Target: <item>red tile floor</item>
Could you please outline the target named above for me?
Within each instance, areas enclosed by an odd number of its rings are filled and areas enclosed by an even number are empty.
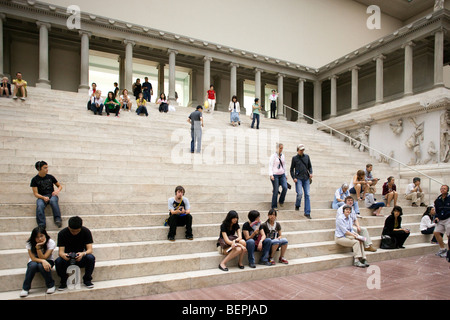
[[[450,264],[443,258],[438,257],[433,254],[423,255],[386,261],[377,262],[372,265],[378,267],[379,272],[373,271],[369,268],[363,269],[351,266],[315,272],[228,285],[191,290],[134,298],[134,300],[267,300],[275,299],[280,300],[394,300],[450,300]],[[252,288],[271,288],[268,290],[248,290]],[[368,284],[373,287],[379,284],[379,288],[368,289]]]

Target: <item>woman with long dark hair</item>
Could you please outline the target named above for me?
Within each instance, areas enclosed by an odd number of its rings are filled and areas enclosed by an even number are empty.
[[[386,218],[383,230],[381,235],[388,235],[396,241],[396,248],[405,248],[403,245],[406,240],[410,234],[410,230],[406,228],[402,228],[401,224],[402,220],[401,216],[403,215],[401,206],[394,206],[394,207],[390,215]]]
[[[57,244],[47,234],[45,227],[39,226],[32,230],[30,237],[27,241],[26,247],[30,258],[27,265],[27,269],[21,292],[19,297],[24,297],[28,296],[32,281],[35,274],[39,271],[42,275],[48,288],[46,292],[47,294],[51,294],[55,292],[55,283],[50,272],[54,265],[54,261],[52,257],[52,254]]]
[[[242,239],[242,235],[238,221],[239,221],[239,217],[237,212],[231,209],[228,213],[220,228],[220,234],[217,245],[219,249],[221,254],[225,254],[226,256],[219,265],[219,269],[223,271],[228,271],[228,269],[225,264],[239,255],[238,265],[240,269],[244,268],[242,261],[246,252],[246,242]]]
[[[420,226],[420,230],[422,234],[432,234],[434,233],[435,225],[437,225],[433,222],[435,214],[435,210],[434,206],[430,205],[431,206],[428,206],[421,219]],[[436,244],[437,242],[436,238],[433,236],[431,243]]]

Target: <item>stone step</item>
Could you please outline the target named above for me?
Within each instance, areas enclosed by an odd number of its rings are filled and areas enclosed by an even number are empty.
[[[166,274],[100,281],[94,279],[95,289],[88,289],[83,287],[79,290],[68,290],[50,295],[45,295],[45,289],[41,289],[35,285],[40,281],[39,276],[34,280],[33,285],[36,289],[32,289],[27,299],[78,299],[82,300],[97,299],[120,299],[186,290],[203,288],[215,285],[223,285],[231,283],[257,280],[279,276],[297,274],[334,268],[351,265],[353,261],[352,255],[348,252],[343,253],[294,259],[289,259],[289,265],[259,266],[255,269],[247,268],[243,270],[236,268],[230,263],[230,271],[226,273],[216,268],[204,269]],[[405,249],[389,250],[379,250],[374,253],[367,253],[368,259],[372,265],[379,261],[403,257],[427,254],[435,251],[436,247],[432,245],[423,243],[407,245]],[[0,293],[0,299],[4,300],[19,299],[19,291],[17,285],[11,290],[15,290]],[[22,271],[19,289],[24,276],[24,268]],[[214,254],[219,262],[223,257],[217,257],[218,254]]]

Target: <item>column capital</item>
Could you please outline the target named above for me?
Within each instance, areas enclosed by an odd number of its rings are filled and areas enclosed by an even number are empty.
[[[349,71],[353,71],[354,70],[358,71],[362,68],[357,65],[354,65],[356,66],[351,66],[353,67],[349,68]]]
[[[255,73],[260,72],[262,72],[260,73],[264,72],[264,70],[260,68],[255,68],[254,71]]]
[[[230,62],[230,67],[234,67],[238,68],[239,66],[239,64],[237,63],[232,62],[231,64]]]
[[[39,28],[44,27],[46,27],[49,31],[51,28],[51,24],[47,22],[37,21],[36,22],[36,23]]]
[[[329,80],[338,79],[339,77],[340,76],[334,74],[332,75],[328,78]]]
[[[203,59],[204,61],[208,61],[212,62],[213,60],[213,58],[209,56],[205,56]]]
[[[178,53],[178,51],[174,49],[169,49],[167,50],[168,54],[170,54],[174,53],[176,56]]]
[[[437,30],[434,30],[432,34],[435,35],[438,33],[443,32],[445,34],[447,31],[443,26],[439,26]]]
[[[92,32],[87,31],[83,30],[82,30],[80,30],[78,31],[80,36],[87,35],[90,39],[92,35]]]
[[[130,44],[131,45],[134,47],[136,44],[136,42],[131,40],[126,39],[122,41],[124,42],[123,43],[126,45]]]
[[[282,77],[282,78],[286,77],[286,75],[282,73],[279,73],[277,74],[278,78]]]
[[[304,78],[300,78],[296,80],[297,83],[301,83],[301,82],[305,83],[307,80]]]
[[[386,56],[382,54],[379,55],[374,57],[373,60],[373,61],[382,60],[386,59]]]
[[[413,41],[409,41],[405,43],[400,47],[403,49],[407,47],[414,47],[416,45]]]

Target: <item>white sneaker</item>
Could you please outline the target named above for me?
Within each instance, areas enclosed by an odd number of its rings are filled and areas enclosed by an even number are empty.
[[[27,99],[24,97],[19,98],[23,101],[25,101]]]
[[[17,99],[18,97],[17,96],[13,96],[13,99]]]
[[[447,249],[441,249],[436,253],[436,257],[437,256],[445,258],[447,253]]]
[[[54,286],[52,287],[47,289],[46,294],[52,294],[56,291],[56,287]]]
[[[20,297],[27,297],[29,293],[28,291],[24,290],[22,290],[20,294]]]

